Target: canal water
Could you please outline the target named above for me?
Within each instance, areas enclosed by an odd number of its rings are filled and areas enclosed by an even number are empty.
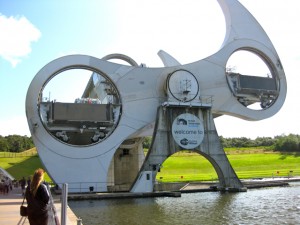
[[[234,193],[207,192],[183,194],[178,198],[167,197],[157,198],[143,198],[129,199],[107,200],[99,200],[69,201],[69,205],[76,215],[81,218],[84,225],[159,225],[175,225],[179,224],[188,225],[195,225],[202,224],[207,225],[214,224],[219,225],[248,224],[267,225],[284,224],[293,225],[300,224],[300,182],[291,182],[289,187],[277,187],[257,189],[250,189],[246,192]]]

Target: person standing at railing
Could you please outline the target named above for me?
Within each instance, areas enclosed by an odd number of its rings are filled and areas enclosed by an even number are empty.
[[[20,180],[20,184],[22,191],[22,195],[23,197],[25,193],[25,189],[26,183],[25,177],[24,177]]]
[[[27,208],[28,218],[30,225],[47,225],[48,223],[48,211],[49,207],[48,207],[50,196],[48,190],[46,186],[43,182],[44,176],[44,170],[42,169],[37,169],[34,174],[31,182],[30,186],[27,187],[26,192],[25,194],[28,206]]]
[[[4,194],[8,194],[10,189],[9,187],[10,185],[9,179],[7,176],[4,181]]]
[[[30,186],[31,182],[31,178],[30,175],[27,179],[27,186]]]

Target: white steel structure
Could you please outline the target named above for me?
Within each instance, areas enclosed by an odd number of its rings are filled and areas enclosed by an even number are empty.
[[[210,129],[214,130],[214,139],[217,135],[212,118],[222,115],[230,115],[246,120],[256,121],[271,117],[279,111],[285,100],[287,89],[285,74],[280,60],[272,43],[263,29],[251,14],[237,0],[218,0],[224,14],[226,22],[226,37],[219,51],[208,57],[190,64],[182,65],[175,59],[163,51],[158,52],[160,57],[166,66],[162,68],[150,68],[139,66],[129,57],[118,54],[111,55],[101,59],[85,55],[70,55],[56,59],[45,66],[36,74],[29,87],[26,99],[26,111],[29,127],[40,157],[51,178],[60,186],[64,183],[68,183],[70,192],[94,191],[101,192],[109,191],[111,186],[117,185],[117,179],[122,187],[122,175],[130,177],[131,184],[124,189],[134,192],[153,192],[153,183],[159,166],[166,158],[154,159],[147,158],[148,166],[142,165],[144,159],[142,155],[142,138],[153,134],[154,126],[165,128],[163,110],[171,106],[198,109],[194,112],[169,114],[173,119],[170,123],[177,121],[175,126],[180,127],[185,120],[197,124],[204,123],[191,133],[208,134]],[[82,97],[74,103],[52,102],[43,101],[42,91],[49,80],[60,73],[71,69],[83,69],[90,70],[92,75]],[[266,78],[226,72],[226,64],[231,55],[239,50],[245,50],[253,53],[260,57],[270,70],[271,76]],[[207,157],[211,154],[204,146],[208,146],[208,136],[200,135],[193,143],[182,139],[175,140],[177,150],[183,149],[182,145],[191,146]],[[226,176],[235,176],[234,171],[226,175],[219,161],[213,158],[208,158],[216,168],[220,179],[224,175],[223,189],[231,186],[237,189],[241,187],[237,180],[227,180]],[[130,159],[127,168],[123,166],[123,171],[117,171],[116,167],[117,161],[125,158],[132,150],[136,154],[135,162],[130,167]],[[130,65],[123,65],[106,61],[112,58],[119,58],[127,61]],[[246,107],[254,103],[261,104],[261,109],[256,110]],[[149,166],[154,160],[156,165]],[[215,149],[220,147],[217,142]],[[165,143],[163,139],[158,144]],[[173,154],[170,150],[167,155]]]

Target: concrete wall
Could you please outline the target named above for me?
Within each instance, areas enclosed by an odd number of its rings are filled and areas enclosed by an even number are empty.
[[[114,156],[113,161],[110,167],[110,170],[108,180],[110,183],[109,191],[129,191],[129,190],[137,175],[143,162],[145,157],[142,146],[142,142],[138,145],[130,149],[124,148],[118,148]]]
[[[186,185],[188,183],[181,182],[179,183],[158,183],[154,185],[154,191],[178,191]]]

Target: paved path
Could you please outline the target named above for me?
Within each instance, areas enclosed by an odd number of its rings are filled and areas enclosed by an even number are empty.
[[[29,225],[28,219],[25,217],[21,217],[19,212],[20,210],[20,206],[22,203],[23,199],[20,188],[15,188],[7,195],[0,194],[0,225]],[[70,208],[68,208],[67,211],[67,224],[70,225],[76,225],[77,223],[77,218]],[[61,210],[61,204],[59,200],[59,199],[54,196],[55,207],[56,207],[59,220],[60,220],[61,216],[60,212]]]

